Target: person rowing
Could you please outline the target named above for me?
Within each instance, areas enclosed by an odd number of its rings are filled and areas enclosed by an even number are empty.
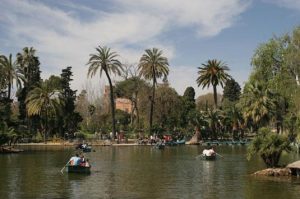
[[[76,166],[80,164],[81,160],[81,158],[80,158],[78,153],[76,153],[75,156],[71,157],[70,161],[69,159],[69,164],[73,166]]]
[[[204,149],[202,153],[204,157],[205,156],[215,156],[216,154],[216,153],[212,147],[208,148],[210,149]]]

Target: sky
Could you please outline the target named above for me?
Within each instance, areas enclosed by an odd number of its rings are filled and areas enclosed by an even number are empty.
[[[87,79],[87,72],[88,68],[87,64],[90,54],[95,53],[97,46],[107,46],[119,54],[119,60],[126,65],[137,64],[145,49],[156,47],[163,50],[163,55],[168,58],[170,66],[169,83],[181,95],[188,86],[194,86],[197,96],[211,92],[212,88],[203,90],[197,86],[196,82],[198,67],[209,59],[218,59],[226,63],[230,69],[229,73],[242,87],[252,71],[251,59],[257,47],[275,35],[279,36],[292,31],[295,27],[300,25],[300,0],[163,0],[39,0],[0,0],[0,53],[8,56],[11,52],[14,56],[26,46],[35,48],[41,63],[42,78],[47,78],[51,75],[59,75],[62,69],[70,65],[74,74],[72,85],[73,89],[81,90],[89,86],[95,89],[102,89],[106,83],[106,76]],[[118,81],[120,77],[113,77],[114,81]]]

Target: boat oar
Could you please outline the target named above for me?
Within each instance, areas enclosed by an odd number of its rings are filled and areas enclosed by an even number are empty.
[[[61,173],[63,173],[63,171],[68,164],[69,164],[70,160],[69,160],[61,170]]]
[[[223,158],[225,158],[223,156],[217,153],[215,154],[219,156]]]
[[[203,157],[203,154],[199,154],[201,155],[196,156],[196,159],[200,157]]]

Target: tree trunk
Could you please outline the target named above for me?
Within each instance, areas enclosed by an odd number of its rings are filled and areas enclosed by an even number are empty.
[[[215,109],[217,109],[217,89],[215,85],[213,85],[213,89],[214,99]]]
[[[150,133],[152,133],[152,129],[153,117],[154,108],[155,92],[155,87],[156,79],[157,78],[153,77],[153,81],[152,94],[151,100],[150,115],[149,125],[150,129]]]
[[[12,99],[11,98],[11,86],[10,77],[9,77],[8,90],[8,100]]]
[[[135,111],[134,103],[134,99],[132,99],[131,102],[131,108],[130,119],[130,123],[131,129],[133,127],[134,121],[134,109]]]
[[[110,101],[111,105],[112,121],[112,134],[113,140],[114,140],[116,133],[115,115],[115,107],[114,98],[113,87],[110,77],[108,73],[108,71],[104,70],[109,82],[110,90]]]

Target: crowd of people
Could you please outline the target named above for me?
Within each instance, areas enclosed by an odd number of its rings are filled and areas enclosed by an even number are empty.
[[[78,152],[75,156],[71,157],[71,159],[69,161],[69,165],[76,166],[90,167],[89,161],[87,158],[86,160],[83,154],[79,155]]]

